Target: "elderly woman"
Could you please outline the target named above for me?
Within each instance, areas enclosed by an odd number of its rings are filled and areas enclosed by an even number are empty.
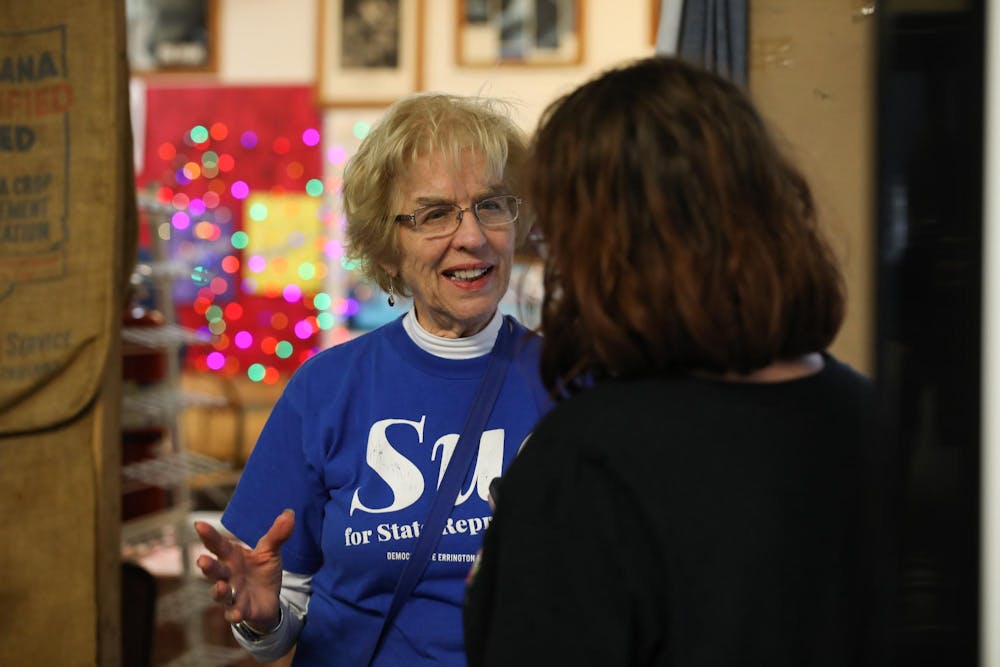
[[[818,229],[812,197],[805,179],[783,155],[743,90],[719,76],[673,59],[651,58],[614,69],[572,91],[547,110],[536,136],[526,192],[548,246],[542,324],[542,379],[554,396],[566,396],[542,420],[500,484],[494,521],[485,537],[482,559],[468,590],[466,638],[470,665],[836,665],[881,664],[866,643],[868,568],[866,482],[877,470],[870,425],[872,382],[827,352],[844,315],[841,271]]]
[[[508,287],[515,246],[526,237],[529,223],[519,203],[527,141],[498,103],[487,99],[422,93],[393,104],[363,142],[345,171],[343,193],[350,255],[362,260],[366,274],[390,295],[412,296],[413,308],[393,322],[314,356],[295,373],[270,415],[221,522],[251,550],[199,522],[195,528],[211,553],[197,559],[241,644],[262,660],[278,658],[295,646],[295,665],[464,665],[461,613],[465,579],[491,518],[488,488],[507,466],[550,401],[537,376],[538,338],[497,308]],[[482,424],[467,427],[477,413]]]

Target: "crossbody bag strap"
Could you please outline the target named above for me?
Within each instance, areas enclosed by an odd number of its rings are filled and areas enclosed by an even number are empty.
[[[473,403],[449,464],[442,479],[413,551],[406,563],[398,581],[391,603],[365,665],[371,664],[397,614],[421,577],[442,534],[446,521],[452,510],[472,461],[478,449],[477,444],[502,386],[512,354],[514,339],[511,324],[504,318]]]

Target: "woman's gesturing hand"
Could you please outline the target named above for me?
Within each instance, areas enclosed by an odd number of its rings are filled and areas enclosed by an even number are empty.
[[[200,521],[195,522],[194,527],[203,544],[215,557],[203,553],[195,562],[208,579],[215,581],[210,592],[214,600],[225,606],[225,618],[230,624],[244,621],[263,633],[275,627],[280,619],[279,598],[282,576],[281,546],[291,536],[295,520],[293,510],[285,510],[274,521],[252,550],[237,541],[224,537],[210,524]]]

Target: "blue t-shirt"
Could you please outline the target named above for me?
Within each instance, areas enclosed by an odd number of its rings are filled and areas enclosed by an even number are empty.
[[[296,511],[296,527],[282,551],[283,569],[313,576],[308,614],[296,647],[295,664],[357,666],[372,648],[406,559],[413,549],[437,487],[456,444],[489,356],[460,360],[440,358],[421,349],[406,335],[401,318],[354,340],[325,350],[304,363],[290,380],[261,433],[221,521],[243,541],[253,546],[283,509]],[[550,403],[538,377],[539,338],[508,316],[502,326],[512,326],[517,349],[492,413],[481,436],[478,453],[427,570],[388,631],[374,665],[465,665],[461,616],[465,580],[491,518],[488,503],[488,484],[503,472]]]

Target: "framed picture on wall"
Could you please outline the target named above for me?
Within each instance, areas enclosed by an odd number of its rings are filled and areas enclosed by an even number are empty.
[[[323,107],[374,107],[387,105],[402,96],[420,90],[422,85],[422,42],[423,0],[319,0],[319,21],[317,79],[317,101]]]
[[[661,12],[663,0],[650,0],[650,24],[649,43],[653,46],[657,46],[659,26],[661,19]]]
[[[583,61],[583,4],[581,0],[456,0],[456,62],[465,67],[507,65],[538,66],[576,65]]]
[[[127,42],[129,65],[134,73],[176,72],[212,72],[216,70],[217,41],[217,0],[126,0]]]

